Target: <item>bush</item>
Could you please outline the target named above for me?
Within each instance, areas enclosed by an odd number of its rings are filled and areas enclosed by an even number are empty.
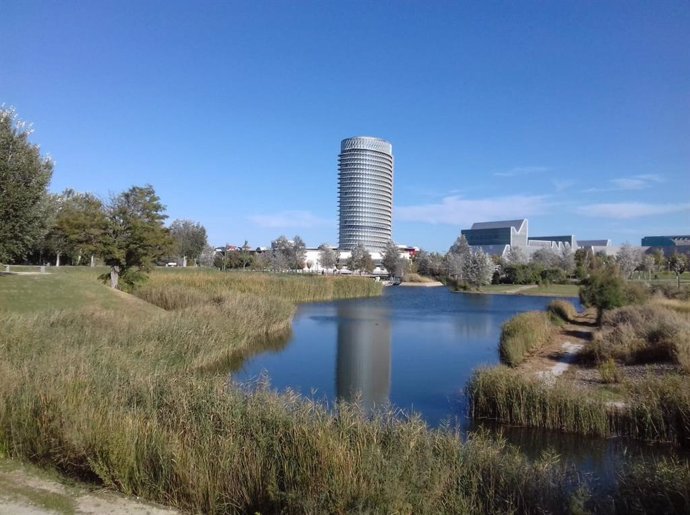
[[[539,282],[540,278],[541,267],[530,264],[513,264],[505,266],[504,273],[502,282],[508,284],[535,284]]]
[[[567,322],[571,321],[575,319],[577,315],[577,311],[571,302],[566,301],[562,300],[554,300],[549,304],[547,308],[547,312],[554,316],[562,320]]]
[[[620,382],[621,378],[621,374],[619,370],[615,361],[611,358],[610,358],[599,365],[599,370],[602,381],[603,382],[608,384]]]
[[[601,329],[594,335],[593,348],[600,361],[612,358],[620,359],[628,363],[640,363],[662,361],[671,361],[677,363],[686,371],[690,372],[690,320],[685,316],[656,304],[647,304],[639,306],[627,306],[608,312],[603,316]]]
[[[503,325],[500,339],[499,350],[501,360],[512,368],[523,362],[528,354],[542,347],[550,342],[555,332],[555,327],[550,320],[548,314],[544,312],[528,312],[517,315]]]
[[[624,288],[624,304],[642,304],[648,300],[650,296],[650,291],[643,283],[635,282],[626,282]]]
[[[557,268],[552,268],[548,269],[545,269],[540,272],[540,283],[555,284],[562,284],[567,282],[567,276],[564,270]]]
[[[615,270],[608,267],[606,269],[594,271],[580,288],[579,294],[581,302],[587,307],[594,306],[597,310],[597,321],[600,325],[605,310],[610,310],[625,305],[626,301],[625,296],[625,282]]]

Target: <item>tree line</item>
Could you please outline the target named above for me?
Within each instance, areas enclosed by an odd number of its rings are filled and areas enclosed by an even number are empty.
[[[42,156],[39,146],[29,141],[31,130],[28,124],[19,119],[14,108],[0,108],[0,262],[10,263],[23,262],[83,265],[87,263],[93,267],[98,259],[111,268],[108,277],[113,287],[118,288],[120,280],[129,283],[135,281],[140,273],[149,270],[154,264],[173,257],[197,260],[207,246],[206,231],[200,224],[187,220],[176,220],[167,228],[164,223],[167,218],[165,207],[151,185],[134,186],[104,201],[90,193],[82,193],[69,189],[59,194],[49,194],[48,189],[54,166],[51,158]]]

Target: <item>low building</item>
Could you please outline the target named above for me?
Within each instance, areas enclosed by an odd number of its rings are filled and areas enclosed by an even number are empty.
[[[461,234],[465,236],[470,246],[492,246],[496,245],[527,246],[528,240],[528,223],[527,219],[521,219],[519,220],[514,220],[474,223],[470,229],[465,229],[461,230]]]
[[[642,247],[669,247],[690,246],[690,235],[678,235],[674,236],[646,236],[642,238],[641,243]]]
[[[569,247],[571,249],[577,249],[577,241],[574,235],[564,235],[560,236],[528,236],[528,246],[549,246],[552,248],[556,248],[561,249]]]

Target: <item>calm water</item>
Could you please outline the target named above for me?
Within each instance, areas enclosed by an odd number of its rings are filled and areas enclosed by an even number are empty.
[[[233,374],[234,381],[247,382],[265,373],[275,389],[282,390],[288,387],[315,398],[331,401],[337,398],[352,400],[358,397],[368,407],[391,402],[395,407],[419,413],[431,426],[446,420],[463,423],[466,406],[463,389],[473,370],[482,364],[491,365],[498,362],[497,347],[501,325],[517,313],[532,310],[543,310],[552,299],[541,297],[456,294],[445,288],[419,288],[395,287],[386,289],[382,297],[303,305],[296,314],[291,338],[282,351],[262,354],[244,363],[243,368]]]
[[[367,408],[391,403],[397,408],[418,413],[433,427],[444,421],[460,425],[464,431],[474,428],[466,413],[467,403],[462,390],[476,367],[498,363],[498,344],[501,325],[517,313],[533,310],[542,310],[554,299],[543,297],[455,294],[444,288],[398,288],[386,288],[383,297],[304,305],[299,308],[294,321],[292,334],[287,342],[270,342],[266,351],[247,361],[230,375],[235,382],[246,383],[266,375],[274,388],[281,390],[289,388],[311,397],[331,402],[338,398],[352,400],[358,398]],[[652,446],[626,439],[600,439],[527,428],[511,428],[481,423],[490,429],[500,431],[512,443],[518,446],[529,456],[536,457],[546,449],[553,450],[587,477],[591,487],[604,493],[613,486],[622,460],[632,456],[657,457],[664,455],[681,455],[688,459],[688,453],[666,446]]]

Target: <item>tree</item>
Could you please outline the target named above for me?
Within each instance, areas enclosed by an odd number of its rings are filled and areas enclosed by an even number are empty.
[[[472,253],[471,249],[464,235],[460,235],[450,248],[446,256],[446,266],[447,274],[452,278],[461,282],[465,282],[467,270]]]
[[[461,234],[460,238],[459,236],[450,248],[448,252],[455,254],[465,257],[469,257],[471,253],[471,249],[467,240],[465,236]]]
[[[372,272],[374,268],[373,260],[370,253],[366,249],[362,243],[358,244],[352,249],[350,258],[347,261],[347,267],[352,271],[359,271],[360,273],[364,271],[368,272]]]
[[[649,254],[645,254],[642,258],[642,260],[639,268],[644,272],[646,272],[648,281],[651,280],[652,276],[657,270],[657,265],[654,256]]]
[[[15,109],[0,107],[0,262],[20,259],[45,235],[47,228],[46,220],[47,190],[53,171],[53,163],[50,158],[41,156],[39,146],[28,142],[32,131],[26,123],[18,119]]]
[[[525,264],[528,260],[524,252],[521,247],[517,246],[511,246],[506,257],[508,264],[516,265],[519,264]]]
[[[111,267],[110,276],[111,287],[118,288],[120,276],[129,284],[133,283],[137,276],[136,272],[148,272],[155,262],[168,253],[173,243],[168,230],[162,225],[166,217],[164,207],[151,185],[142,187],[134,186],[113,198],[107,209],[108,224],[104,239],[103,256],[105,263]]]
[[[400,275],[402,258],[401,258],[399,249],[392,240],[389,240],[384,249],[382,263],[390,275],[395,276]]]
[[[597,323],[601,325],[603,314],[605,310],[616,308],[625,305],[625,283],[617,269],[610,265],[592,272],[589,277],[585,280],[579,291],[580,300],[585,306],[589,307],[594,306],[597,310]]]
[[[565,272],[565,274],[570,275],[574,272],[575,268],[575,257],[573,252],[570,246],[564,246],[561,250],[559,258],[559,268]]]
[[[292,244],[290,249],[289,262],[290,268],[296,270],[303,270],[305,266],[306,252],[306,244],[299,235],[295,235],[293,239]]]
[[[472,253],[468,261],[465,275],[467,284],[475,288],[491,283],[492,278],[495,266],[490,256],[485,253],[479,248],[477,251]]]
[[[214,266],[214,259],[215,249],[207,244],[202,251],[199,257],[198,261],[199,265],[203,266],[208,267]]]
[[[187,258],[191,258],[196,262],[203,251],[207,244],[207,237],[206,230],[200,223],[196,223],[190,220],[183,220],[177,219],[170,225],[170,233],[174,242],[174,251],[177,256],[182,258],[183,262],[183,266],[187,266]]]
[[[556,268],[560,267],[561,261],[559,254],[552,249],[547,247],[548,248],[541,248],[535,251],[532,255],[530,261],[532,263],[543,267],[544,268]]]
[[[630,244],[626,243],[621,246],[616,257],[616,262],[624,278],[627,279],[631,278],[633,272],[637,269],[641,262],[641,253],[640,249],[633,248]]]
[[[337,261],[337,256],[335,251],[326,244],[325,243],[318,246],[319,252],[319,262],[321,267],[325,269],[331,269],[335,268]]]
[[[103,204],[100,199],[89,193],[79,193],[69,189],[56,197],[56,212],[54,222],[47,236],[48,248],[53,250],[56,254],[56,267],[60,262],[60,256],[63,252],[72,258],[72,263],[79,265],[84,255],[90,257],[90,266],[95,266],[94,256],[100,253],[107,228],[107,220]]]
[[[686,256],[682,254],[676,252],[670,257],[668,261],[670,270],[676,275],[678,288],[680,288],[680,280],[681,276],[687,268],[688,264],[688,260]]]

